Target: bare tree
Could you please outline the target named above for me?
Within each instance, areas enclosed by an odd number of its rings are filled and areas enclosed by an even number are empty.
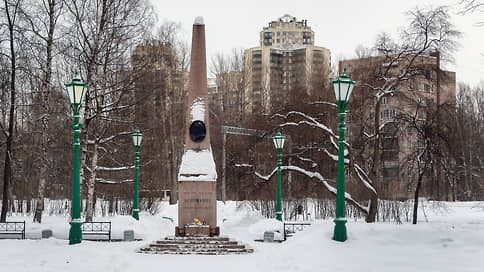
[[[365,64],[368,65],[358,71],[350,71],[357,76],[358,85],[354,93],[371,94],[367,99],[362,99],[366,102],[365,108],[369,105],[375,109],[372,124],[371,134],[365,134],[367,144],[371,145],[370,151],[372,155],[366,159],[370,164],[367,171],[370,179],[374,181],[378,188],[378,171],[381,159],[380,136],[384,125],[381,121],[381,115],[382,101],[391,96],[397,95],[400,89],[404,89],[413,78],[423,75],[430,67],[421,59],[436,51],[446,60],[452,60],[452,54],[457,46],[456,40],[460,35],[451,22],[447,7],[440,7],[425,9],[416,8],[407,12],[409,24],[402,30],[398,41],[393,41],[388,34],[384,33],[379,36],[374,49],[380,53]],[[370,222],[375,220],[377,209],[377,197],[371,200],[371,212],[368,218]],[[350,111],[355,107],[355,103],[350,103]],[[342,61],[339,66],[344,66],[346,62]]]
[[[232,191],[230,195],[236,193],[236,199],[242,197],[246,199],[273,199],[271,192],[274,187],[269,184],[278,170],[274,166],[275,158],[270,155],[275,153],[270,136],[277,127],[281,128],[284,135],[291,135],[284,148],[282,171],[289,171],[292,175],[283,175],[283,199],[291,199],[304,197],[323,198],[336,195],[336,168],[338,160],[338,137],[331,128],[336,126],[336,118],[330,118],[336,116],[337,106],[332,102],[308,100],[297,104],[290,104],[280,113],[271,114],[269,118],[262,116],[249,122],[251,128],[258,128],[261,133],[265,130],[266,134],[262,137],[253,137],[236,141],[236,146],[243,146],[242,150],[235,150],[229,147],[228,162],[231,178],[238,181],[227,184]],[[345,182],[351,183],[345,195],[346,201],[364,215],[369,215],[369,208],[366,203],[371,195],[376,195],[376,191],[372,182],[362,168],[354,159],[354,153],[351,146],[346,142],[345,149],[345,165],[348,170],[347,174],[353,176]],[[233,190],[247,192],[243,196]],[[258,178],[255,184],[253,180],[254,176]],[[242,181],[246,178],[248,180],[247,184]],[[238,174],[238,180],[234,174]],[[295,175],[294,179],[289,177]]]
[[[110,118],[113,114],[127,109],[129,103],[125,98],[133,82],[133,77],[129,68],[129,55],[131,47],[141,41],[146,34],[146,30],[152,22],[152,9],[145,1],[137,0],[112,0],[96,1],[71,1],[67,4],[71,26],[68,46],[72,49],[71,56],[72,61],[79,60],[84,72],[89,88],[85,96],[84,110],[85,114],[85,142],[88,146],[82,154],[83,175],[87,177],[87,198],[86,221],[92,220],[94,209],[96,182],[103,179],[98,176],[99,170],[104,168],[98,164],[111,155],[104,146],[118,137],[130,135],[129,124],[123,124],[122,120],[118,120],[119,130],[112,131],[112,123],[118,119]]]
[[[166,22],[160,26],[157,32],[157,39],[160,41],[167,41],[168,48],[168,52],[164,58],[165,65],[164,69],[167,76],[159,78],[160,81],[166,81],[165,89],[162,93],[163,109],[161,115],[163,130],[165,137],[164,145],[165,149],[163,153],[166,159],[167,171],[167,175],[170,182],[170,204],[176,204],[178,199],[178,169],[184,149],[182,149],[184,138],[183,132],[179,128],[184,126],[185,120],[181,117],[185,116],[186,105],[185,78],[189,54],[189,48],[185,42],[179,37],[180,25],[172,22]],[[176,59],[169,59],[176,56]]]
[[[34,222],[41,223],[42,213],[44,206],[44,201],[46,182],[50,166],[48,152],[49,132],[49,121],[51,117],[52,106],[51,101],[53,66],[55,51],[55,40],[59,38],[55,34],[57,23],[61,15],[63,8],[62,1],[50,0],[46,0],[36,3],[31,3],[22,9],[21,14],[27,25],[24,35],[30,36],[26,41],[30,46],[31,50],[30,58],[32,71],[29,71],[37,90],[34,93],[32,98],[33,116],[34,120],[33,125],[39,127],[33,131],[40,137],[35,137],[38,141],[37,145],[39,150],[37,156],[40,160],[40,168],[35,211]]]
[[[290,115],[297,116],[299,120],[295,122],[283,122],[280,126],[282,127],[297,126],[308,126],[317,129],[326,139],[315,145],[313,144],[309,146],[312,150],[316,149],[321,155],[319,156],[326,156],[336,164],[338,161],[338,147],[337,143],[339,137],[325,124],[317,120],[316,118],[300,112],[290,112],[284,117],[292,116]],[[363,168],[354,160],[351,146],[347,143],[345,143],[345,157],[344,162],[347,166],[350,172],[355,174],[356,180],[368,194],[372,196],[371,198],[376,197],[377,193],[372,181],[363,170]],[[336,195],[336,188],[328,183],[328,179],[323,177],[323,176],[320,172],[307,170],[297,166],[285,166],[284,169],[298,172],[312,178],[317,178],[331,194]],[[346,192],[345,197],[346,201],[363,213],[368,216],[370,212],[371,205],[367,206],[363,203],[355,199],[350,193]],[[305,161],[310,158],[299,157],[299,159]],[[333,105],[331,103],[327,103],[328,107]],[[272,174],[274,174],[275,169]]]
[[[451,128],[448,129],[452,131],[452,145],[454,148],[453,157],[456,162],[456,177],[457,175],[455,198],[463,200],[471,200],[479,198],[479,191],[483,192],[484,185],[477,177],[481,176],[484,169],[483,157],[484,155],[483,145],[484,141],[483,133],[484,114],[483,116],[484,109],[482,105],[484,97],[484,92],[482,87],[475,87],[473,88],[468,85],[461,83],[458,88],[456,108],[455,112],[451,115],[453,120]]]
[[[462,9],[460,13],[464,15],[469,14],[467,13],[482,12],[480,13],[484,12],[484,2],[481,0],[461,0],[460,3]],[[477,25],[481,27],[484,26],[484,21],[479,21],[481,22],[477,22]]]
[[[369,47],[365,47],[365,46],[360,44],[356,47],[355,52],[357,58],[365,58],[370,57],[374,55],[374,51],[373,49]]]
[[[397,127],[401,129],[405,129],[409,132],[416,134],[417,144],[413,145],[413,151],[410,155],[409,160],[406,162],[409,169],[415,169],[417,181],[415,185],[414,196],[413,219],[412,223],[417,225],[417,214],[420,196],[425,176],[429,177],[435,174],[434,172],[440,169],[437,164],[441,163],[440,158],[444,156],[445,145],[441,144],[450,133],[445,127],[440,125],[440,111],[442,107],[435,104],[430,104],[416,103],[416,106],[406,112],[402,112],[397,118],[397,123],[401,123]]]
[[[16,100],[16,87],[17,65],[16,58],[18,53],[16,51],[16,41],[17,43],[16,35],[19,11],[22,1],[12,1],[4,0],[4,6],[2,12],[5,16],[6,20],[5,26],[7,29],[7,40],[9,52],[5,54],[1,54],[8,58],[10,63],[10,68],[9,72],[10,74],[9,87],[5,86],[8,90],[8,96],[10,99],[9,103],[8,124],[0,122],[0,127],[2,134],[6,137],[5,156],[3,176],[3,189],[2,208],[0,218],[0,222],[5,222],[8,208],[8,198],[9,184],[12,178],[13,147],[15,122]]]

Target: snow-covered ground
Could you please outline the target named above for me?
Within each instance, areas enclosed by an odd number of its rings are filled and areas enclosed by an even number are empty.
[[[80,244],[69,246],[67,239],[70,219],[60,216],[44,216],[43,224],[34,224],[31,217],[12,217],[8,220],[25,220],[27,225],[27,240],[0,240],[0,271],[144,271],[251,271],[417,271],[480,271],[484,271],[484,202],[426,202],[425,215],[420,208],[420,220],[417,225],[388,223],[368,224],[361,220],[347,222],[348,240],[342,243],[331,240],[334,223],[330,220],[313,221],[311,226],[296,234],[283,243],[261,243],[253,240],[262,238],[264,230],[277,227],[277,221],[265,219],[256,212],[245,209],[237,209],[234,202],[218,203],[218,217],[221,234],[242,242],[254,249],[254,253],[245,255],[204,256],[194,255],[156,255],[135,253],[137,249],[155,240],[174,233],[175,224],[161,217],[166,216],[176,220],[177,206],[162,205],[158,214],[153,216],[142,212],[139,223],[128,216],[120,216],[95,219],[112,221],[114,238],[121,238],[123,230],[134,229],[137,237],[144,240],[132,242],[100,242],[84,241]],[[42,229],[52,229],[55,237],[48,239],[40,239]]]

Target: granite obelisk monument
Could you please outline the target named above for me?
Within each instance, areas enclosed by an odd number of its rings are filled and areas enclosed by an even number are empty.
[[[192,36],[191,64],[188,93],[188,105],[185,129],[186,133],[184,151],[178,175],[179,204],[178,209],[178,225],[175,231],[175,236],[210,236],[219,235],[219,229],[216,225],[216,185],[217,173],[210,143],[210,137],[207,82],[205,36],[205,26],[202,17],[197,17],[194,22]]]

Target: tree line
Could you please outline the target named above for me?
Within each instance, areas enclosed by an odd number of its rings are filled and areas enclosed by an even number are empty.
[[[142,0],[41,0],[5,0],[0,11],[0,63],[0,146],[2,167],[2,210],[0,221],[5,221],[14,199],[25,200],[35,212],[34,221],[41,222],[44,198],[59,199],[69,198],[72,190],[72,135],[69,129],[72,114],[63,85],[71,80],[77,69],[88,86],[82,109],[81,160],[81,194],[86,201],[85,218],[92,221],[97,198],[113,202],[132,198],[134,155],[130,134],[139,127],[145,136],[141,147],[140,198],[160,198],[164,191],[170,191],[170,202],[176,204],[178,167],[183,149],[184,129],[189,62],[189,44],[180,38],[180,24],[166,22],[157,27],[152,7]],[[283,156],[283,198],[290,200],[307,198],[326,199],[335,194],[337,161],[336,109],[329,84],[316,83],[310,96],[301,86],[291,90],[286,99],[275,105],[270,113],[246,114],[244,95],[248,80],[242,50],[234,50],[230,55],[219,54],[211,60],[210,69],[218,81],[220,96],[211,101],[210,121],[211,131],[221,131],[223,125],[255,129],[262,132],[261,136],[228,135],[226,145],[226,187],[218,186],[220,195],[235,200],[272,200],[275,195],[274,167],[276,153],[270,137],[278,128],[289,137]],[[452,26],[446,8],[439,7],[427,10],[415,9],[408,13],[408,25],[395,42],[386,34],[380,35],[371,48],[356,50],[362,57],[380,52],[384,62],[409,63],[397,75],[391,70],[374,69],[358,80],[360,87],[372,88],[373,103],[366,97],[354,98],[348,111],[356,113],[363,108],[375,107],[374,120],[352,120],[372,128],[371,136],[365,128],[354,132],[351,142],[347,143],[348,191],[347,202],[373,222],[378,214],[378,200],[387,197],[384,193],[384,185],[378,172],[383,154],[380,140],[387,131],[379,122],[380,103],[385,97],[396,96],[398,88],[429,68],[417,65],[409,56],[423,56],[438,50],[444,56],[453,56],[459,32]],[[419,121],[415,111],[399,115],[393,125],[396,130],[411,128],[422,140],[423,146],[416,145],[415,167],[418,171],[411,189],[417,201],[421,188],[427,197],[449,200],[470,200],[482,198],[482,180],[478,177],[482,170],[483,88],[459,84],[455,105],[448,107],[428,107],[426,122]],[[222,173],[222,133],[213,133],[211,141],[218,173]]]

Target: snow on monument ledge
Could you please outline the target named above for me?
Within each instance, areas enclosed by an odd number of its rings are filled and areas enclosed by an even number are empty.
[[[190,150],[186,150],[183,155],[179,173],[178,177],[178,181],[216,181],[217,177],[216,168],[211,149],[206,149],[200,151]]]

